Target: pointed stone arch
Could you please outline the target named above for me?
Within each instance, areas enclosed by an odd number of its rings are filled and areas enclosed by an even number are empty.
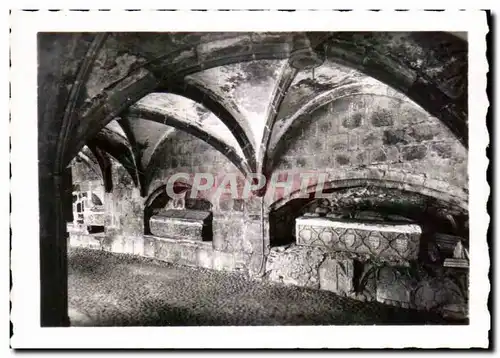
[[[127,139],[107,128],[103,128],[96,136],[88,141],[90,146],[106,152],[113,157],[124,167],[131,177],[135,185],[139,186],[139,181],[135,159],[130,144]]]
[[[179,95],[200,104],[210,111],[219,118],[224,125],[229,129],[240,146],[247,161],[253,171],[256,167],[255,156],[256,151],[249,136],[250,129],[244,127],[245,122],[243,118],[236,118],[224,105],[222,100],[213,92],[205,88],[200,88],[193,83],[186,80],[182,82],[178,81],[172,81],[167,84],[165,88],[159,87],[158,90],[160,92],[171,93]]]

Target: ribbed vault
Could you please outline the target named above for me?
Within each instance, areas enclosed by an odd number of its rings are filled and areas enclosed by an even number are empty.
[[[91,148],[95,148],[102,152],[106,152],[117,160],[128,172],[136,186],[139,184],[139,179],[136,162],[133,149],[129,141],[128,137],[122,135],[123,131],[117,129],[116,124],[112,124],[110,127],[106,126],[91,139],[87,141],[87,145]]]
[[[80,124],[70,126],[67,162],[83,144],[90,142],[135,170],[134,180],[147,187],[148,168],[169,127],[185,131],[208,143],[222,153],[244,174],[257,171],[267,175],[272,172],[283,141],[288,139],[290,130],[300,128],[302,121],[310,119],[319,108],[344,98],[366,94],[389,97],[410,103],[442,121],[463,145],[467,145],[467,83],[466,72],[467,41],[448,33],[179,33],[147,34],[112,33],[95,39],[99,42],[90,46],[88,59],[94,58],[93,65],[88,67],[85,84],[80,95]],[[288,59],[293,51],[297,37],[305,38],[325,62],[313,70],[291,68]],[[123,133],[99,128],[120,115],[128,145],[123,144]],[[134,155],[119,155],[117,149],[127,147]]]
[[[127,180],[116,183],[117,204],[124,215],[117,218],[124,228],[140,235],[143,231],[143,198],[176,169],[193,170],[202,163],[220,174],[235,170],[245,175],[256,170],[268,175],[295,169],[317,173],[320,168],[328,174],[329,189],[371,186],[418,193],[466,210],[468,197],[467,167],[468,125],[468,43],[462,38],[446,32],[395,32],[205,33],[38,33],[38,130],[40,203],[48,208],[40,213],[40,247],[42,325],[67,325],[67,277],[64,202],[67,166],[79,153],[94,171],[101,171],[107,190],[111,188],[110,173],[121,177],[126,170],[141,191],[142,199]],[[264,212],[287,201],[286,199],[217,201],[214,207],[219,215],[215,233],[219,239],[213,249],[224,251],[233,259],[237,250],[250,255],[249,271],[260,275],[265,267],[266,233]],[[174,166],[168,152],[179,147],[179,139],[192,143],[191,152],[203,153],[196,158],[186,158],[191,153],[176,153],[184,165]],[[319,67],[306,71],[296,56],[306,50]],[[125,169],[109,164],[114,157]]]

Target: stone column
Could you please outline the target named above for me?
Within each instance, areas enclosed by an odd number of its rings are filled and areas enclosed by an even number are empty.
[[[70,179],[65,180],[65,161],[64,148],[69,149],[70,121],[74,119],[73,133],[78,133],[77,127],[80,119],[72,116],[77,113],[71,113],[77,106],[83,90],[80,86],[74,87],[79,69],[92,69],[92,65],[98,46],[92,46],[93,55],[85,56],[95,38],[95,34],[77,33],[39,33],[37,37],[38,49],[38,138],[40,253],[41,313],[41,326],[67,326],[69,322],[67,308],[67,245],[66,222],[64,212],[64,186]],[[80,78],[85,79],[87,73],[81,73]],[[74,88],[76,92],[70,96],[70,91]]]
[[[259,278],[264,276],[267,257],[269,253],[269,228],[267,216],[263,207],[263,197],[253,198],[248,200],[255,200],[257,204],[255,210],[246,214],[245,223],[245,229],[244,234],[246,239],[250,241],[252,248],[252,254],[250,260],[249,271],[250,277]]]
[[[41,327],[69,326],[67,291],[67,240],[66,223],[64,211],[64,196],[65,192],[64,183],[64,174],[58,175],[40,172],[39,176],[40,248],[40,275],[41,297]],[[40,171],[44,170],[42,165]]]

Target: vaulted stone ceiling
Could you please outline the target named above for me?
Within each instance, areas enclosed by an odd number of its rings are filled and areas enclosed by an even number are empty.
[[[255,148],[259,148],[265,129],[266,121],[273,97],[276,92],[279,79],[287,64],[287,60],[257,60],[222,66],[199,72],[186,77],[186,81],[201,88],[206,92],[214,94],[236,119]],[[261,154],[257,149],[257,157]]]
[[[274,157],[282,140],[287,138],[287,133],[324,105],[349,97],[366,94],[396,99],[406,103],[416,111],[423,111],[444,123],[460,142],[467,146],[467,70],[467,43],[456,36],[446,33],[140,33],[116,33],[98,36],[89,46],[87,57],[93,55],[95,62],[89,67],[81,101],[80,124],[72,127],[71,147],[77,150],[85,143],[101,148],[128,166],[135,166],[135,176],[140,180],[162,142],[178,130],[185,131],[210,144],[226,156],[241,172],[272,171]],[[297,36],[307,39],[314,50],[324,58],[324,63],[313,70],[296,70],[288,63]],[[356,109],[347,107],[344,112],[349,113]],[[69,151],[68,157],[74,157],[75,151]],[[395,118],[401,114],[395,110]]]

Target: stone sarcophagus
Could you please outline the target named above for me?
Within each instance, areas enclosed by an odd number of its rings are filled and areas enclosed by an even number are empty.
[[[204,241],[211,241],[212,237],[212,216],[211,212],[192,210],[178,210],[173,209],[169,210],[166,210],[150,218],[150,228],[151,232],[154,236],[185,240]]]
[[[84,212],[84,222],[88,225],[103,226],[105,225],[106,213],[103,207],[97,207],[92,209],[91,209]]]
[[[342,251],[400,260],[412,260],[417,259],[421,233],[421,226],[405,223],[369,222],[357,221],[325,217],[310,217],[304,216],[296,219],[296,233],[297,245],[325,247],[335,251]]]

